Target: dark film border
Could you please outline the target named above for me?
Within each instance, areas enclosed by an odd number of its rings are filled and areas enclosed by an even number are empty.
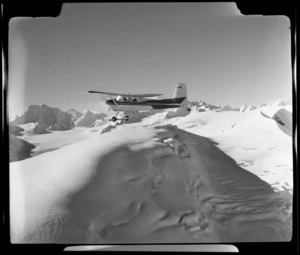
[[[16,17],[50,17],[54,18],[59,16],[63,3],[92,3],[119,2],[117,1],[95,1],[91,0],[87,2],[81,1],[61,1],[57,0],[39,1],[20,1],[6,0],[1,6],[2,14],[1,27],[3,58],[3,66],[2,70],[4,81],[2,92],[2,144],[4,148],[3,154],[5,161],[5,168],[2,172],[2,189],[4,196],[3,214],[2,247],[2,251],[11,253],[18,252],[45,252],[55,253],[64,251],[65,248],[72,246],[83,246],[78,244],[10,244],[9,213],[9,158],[8,151],[9,145],[8,126],[7,97],[9,88],[8,85],[8,72],[9,68],[8,63],[8,32],[10,19]],[[299,252],[298,208],[298,191],[297,154],[296,147],[298,143],[296,135],[295,137],[297,118],[296,75],[295,67],[297,58],[296,53],[296,36],[297,31],[296,24],[298,19],[296,13],[297,5],[295,0],[236,0],[237,7],[243,15],[280,15],[287,16],[290,21],[291,47],[292,91],[293,103],[293,175],[294,180],[293,201],[293,234],[291,242],[270,242],[231,243],[241,252],[248,252],[252,253],[264,251],[270,253],[274,252],[295,253]],[[171,246],[169,251],[176,251],[176,247],[186,246],[187,251],[192,244],[184,244],[186,243],[170,244],[166,243],[161,245]],[[203,1],[188,1],[191,2],[225,2],[221,1],[201,0]],[[148,1],[126,1],[129,2],[150,2]],[[125,246],[131,246],[135,244],[121,244]],[[150,1],[153,2],[161,2],[159,1]],[[148,243],[144,245],[152,245]]]

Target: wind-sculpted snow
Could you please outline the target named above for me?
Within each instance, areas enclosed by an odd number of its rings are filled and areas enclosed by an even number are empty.
[[[100,134],[106,133],[111,131],[112,129],[116,128],[117,125],[121,125],[119,124],[121,123],[117,122],[112,124],[107,125],[101,130]]]
[[[292,120],[292,114],[288,111],[285,109],[280,109],[273,115],[273,119],[276,121],[279,128],[280,129],[286,134],[290,136],[292,136],[293,131]]]
[[[178,109],[171,110],[167,112],[166,111],[165,118],[167,118],[182,117],[183,117],[189,114],[191,112],[186,109],[182,108],[178,108]]]
[[[217,148],[215,143],[204,137],[192,134],[172,126],[152,128],[126,125],[86,140],[22,161],[11,163],[10,172],[10,196],[11,242],[16,243],[96,243],[104,244],[123,243],[190,243],[272,241],[291,241],[292,226],[291,217],[291,199],[278,193],[274,192],[271,186],[253,174],[240,167],[233,159]]]
[[[271,107],[271,109],[265,109],[265,112],[262,111],[260,112],[262,116],[269,119],[273,119],[276,122],[279,129],[289,136],[291,136],[292,138],[293,132],[293,122],[292,113],[288,110],[284,108],[278,109]]]

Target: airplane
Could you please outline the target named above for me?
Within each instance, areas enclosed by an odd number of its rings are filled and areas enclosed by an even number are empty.
[[[93,90],[89,90],[88,93],[95,93],[107,95],[111,97],[111,99],[104,101],[112,110],[117,112],[116,116],[112,117],[110,121],[124,120],[116,117],[120,111],[127,112],[132,112],[149,110],[153,110],[173,108],[183,108],[183,103],[187,96],[186,84],[182,83],[177,83],[174,93],[172,98],[157,98],[163,95],[157,93],[141,94],[128,94],[105,92],[97,91]],[[127,116],[123,119],[129,120],[129,116]],[[186,109],[190,111],[187,107]]]

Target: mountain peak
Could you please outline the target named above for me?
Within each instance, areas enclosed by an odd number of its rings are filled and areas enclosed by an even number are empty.
[[[35,129],[36,133],[45,133],[47,129],[51,128],[53,130],[64,130],[72,128],[72,115],[68,113],[64,112],[57,108],[51,107],[44,104],[38,105],[30,105],[22,114],[15,117],[11,122],[16,125],[21,125],[31,123],[35,123],[38,128]]]
[[[283,98],[273,103],[272,105],[277,106],[283,106],[292,105],[292,99],[288,98]]]
[[[75,126],[85,126],[87,127],[94,126],[96,121],[105,117],[107,117],[107,115],[103,113],[97,113],[92,111],[88,109],[89,110],[84,110],[84,112],[81,117],[75,120]]]

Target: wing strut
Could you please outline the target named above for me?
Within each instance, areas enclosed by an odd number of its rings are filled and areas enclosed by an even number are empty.
[[[110,95],[109,95],[115,104],[117,107],[117,104],[113,97]]]

